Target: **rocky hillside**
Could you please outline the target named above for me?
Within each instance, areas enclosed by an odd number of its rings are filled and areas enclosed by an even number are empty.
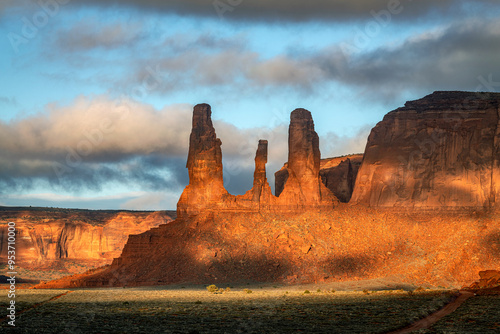
[[[138,235],[131,236],[121,255],[109,266],[100,271],[45,284],[39,287],[114,286],[157,285],[180,283],[197,283],[201,284],[259,282],[308,283],[315,282],[346,281],[386,277],[418,286],[441,286],[449,288],[459,288],[475,281],[479,271],[498,267],[500,259],[500,227],[495,216],[479,214],[421,215],[386,212],[382,210],[340,204],[336,210],[325,212],[308,212],[300,214],[220,213],[209,213],[186,219],[180,219]]]

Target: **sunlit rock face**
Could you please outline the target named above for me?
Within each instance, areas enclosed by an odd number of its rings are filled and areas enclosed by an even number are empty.
[[[212,123],[210,106],[206,104],[201,104],[194,107],[192,128],[187,166],[189,172],[190,182],[182,194],[177,206],[178,217],[185,218],[209,211],[218,212],[222,211],[231,212],[259,212],[274,211],[279,212],[300,211],[313,208],[324,209],[332,209],[338,201],[328,188],[324,186],[319,175],[320,163],[319,138],[314,129],[314,124],[311,113],[304,109],[296,109],[291,114],[289,132],[289,168],[291,175],[286,181],[285,188],[279,197],[273,196],[266,177],[267,150],[268,144],[267,140],[260,140],[256,151],[253,187],[243,195],[235,196],[228,193],[223,184],[221,142],[217,137]]]
[[[220,143],[215,134],[207,107],[195,108],[189,160],[190,182],[179,202],[179,217],[174,221],[130,237],[120,257],[113,260],[111,265],[100,270],[43,285],[47,287],[158,285],[177,283],[198,283],[203,284],[256,281],[263,282],[304,283],[395,277],[418,286],[429,284],[436,286],[459,287],[476,279],[478,272],[498,266],[500,244],[498,215],[481,213],[475,208],[491,205],[498,196],[498,94],[450,93],[434,94],[390,113],[373,129],[356,181],[352,202],[375,206],[339,204],[320,180],[322,165],[311,115],[303,109],[292,113],[290,127],[290,152],[283,192],[277,197],[271,194],[265,175],[267,156],[267,143],[263,140],[257,145],[253,188],[241,196],[230,195],[222,188],[221,175]],[[474,211],[469,213],[416,210],[408,213],[399,210],[405,206],[438,208],[474,206]],[[348,174],[355,158],[350,157],[339,162],[327,161],[322,167],[339,168],[338,174]],[[394,207],[398,210],[386,210],[382,207]],[[333,171],[329,176],[332,181],[336,177]],[[208,190],[204,182],[213,185]]]
[[[185,189],[180,198],[178,204],[178,216],[184,216],[190,214],[195,214],[202,211],[206,208],[215,206],[227,192],[224,187],[223,182],[223,169],[222,165],[221,140],[216,135],[211,118],[211,107],[207,104],[199,104],[194,107],[187,165],[190,183]]]
[[[288,165],[287,169],[288,175],[285,182],[283,190],[279,196],[280,202],[284,205],[290,208],[305,206],[313,207],[316,206],[322,206],[327,207],[337,200],[321,181],[320,174],[320,161],[319,138],[314,129],[314,124],[311,113],[307,110],[303,109],[296,109],[291,113],[290,120],[288,144],[289,144]]]
[[[65,267],[65,263],[75,262],[92,265],[100,265],[109,264],[113,258],[119,256],[130,234],[138,234],[157,226],[171,221],[176,217],[166,212],[117,212],[82,210],[49,209],[45,210],[26,210],[4,208],[0,213],[0,259],[6,259],[8,248],[7,230],[8,230],[7,222],[14,222],[16,229],[16,252],[17,264],[26,268],[39,269],[49,267],[57,268]]]
[[[500,198],[500,168],[499,164],[500,150],[499,113],[500,93],[436,92],[419,100],[407,102],[404,106],[389,113],[373,129],[368,139],[363,162],[358,174],[351,203],[380,207],[447,208],[486,208],[497,205]]]

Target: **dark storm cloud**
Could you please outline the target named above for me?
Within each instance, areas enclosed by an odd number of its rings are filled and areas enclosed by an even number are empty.
[[[449,15],[467,13],[466,4],[477,3],[495,3],[494,0],[469,1],[463,0],[421,0],[417,1],[407,0],[312,0],[308,1],[294,0],[251,0],[172,0],[168,1],[158,0],[124,0],[120,1],[110,0],[75,0],[75,5],[84,3],[103,5],[127,5],[142,9],[216,18],[225,18],[233,20],[279,20],[292,21],[364,19],[370,16],[372,11],[388,10],[392,8],[404,18],[414,18],[430,14],[440,14]]]
[[[108,6],[117,9],[123,6],[151,11],[212,18],[218,19],[241,20],[289,21],[293,22],[319,20],[327,21],[350,20],[363,20],[372,16],[371,11],[378,12],[388,9],[403,19],[412,19],[430,15],[462,16],[467,15],[471,5],[476,6],[496,4],[497,0],[481,0],[477,1],[463,0],[375,0],[312,0],[308,1],[292,0],[277,0],[271,1],[263,0],[145,0],[74,0],[68,3],[73,6],[84,5]],[[24,7],[33,9],[35,2],[24,0],[5,0],[0,3],[0,14],[8,9]],[[41,1],[41,3],[52,2],[49,0]]]
[[[338,76],[338,63],[329,64],[326,57],[322,58],[324,68],[332,69],[331,77],[349,84],[372,90],[376,94],[389,95],[398,94],[404,91],[463,90],[500,91],[500,70],[499,66],[500,42],[500,24],[496,21],[467,21],[456,23],[445,29],[429,32],[412,37],[399,46],[392,48],[381,48],[371,52],[348,55],[349,61],[342,75]]]
[[[455,23],[447,27],[418,34],[409,38],[398,45],[366,51],[355,40],[347,41],[318,50],[307,53],[290,52],[267,59],[252,50],[220,49],[206,53],[200,58],[200,53],[190,50],[174,54],[163,59],[155,58],[149,59],[149,63],[158,64],[158,75],[164,78],[162,85],[158,89],[162,91],[192,87],[225,87],[230,91],[238,91],[247,92],[253,90],[293,88],[296,92],[307,93],[328,82],[351,86],[359,93],[377,101],[399,98],[407,92],[417,95],[437,90],[466,90],[499,91],[500,72],[498,58],[500,51],[500,22],[469,20]],[[128,80],[137,83],[148,74],[142,70],[135,74],[135,80]],[[145,62],[141,68],[148,68]]]

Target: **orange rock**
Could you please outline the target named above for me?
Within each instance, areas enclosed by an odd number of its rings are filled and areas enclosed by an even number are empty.
[[[500,196],[500,138],[499,115],[500,93],[435,92],[419,100],[407,102],[404,106],[389,113],[373,129],[368,139],[363,162],[358,174],[351,203],[368,205],[373,207],[442,208],[487,208],[496,205]]]

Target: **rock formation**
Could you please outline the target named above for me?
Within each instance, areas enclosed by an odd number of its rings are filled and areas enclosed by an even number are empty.
[[[289,144],[289,151],[287,167],[287,172],[283,178],[284,182],[283,190],[279,194],[280,205],[292,209],[300,207],[331,207],[337,200],[321,181],[320,174],[320,163],[319,138],[314,129],[314,124],[311,113],[307,110],[303,109],[296,109],[291,113],[290,120],[288,144]]]
[[[78,266],[80,270],[90,267],[103,265],[111,263],[112,259],[119,256],[127,240],[129,234],[141,233],[159,225],[172,221],[175,216],[166,212],[130,212],[54,209],[4,208],[0,209],[0,255],[3,260],[7,257],[7,222],[12,221],[16,223],[16,265],[35,270],[47,268],[56,269],[64,268],[71,264]]]
[[[189,184],[185,189],[180,198],[177,206],[178,215],[183,216],[191,214],[197,214],[207,208],[215,207],[227,193],[223,184],[223,169],[222,165],[221,140],[216,135],[211,118],[211,107],[207,104],[199,104],[194,107],[192,122],[192,131],[190,137],[189,150],[187,164],[189,175]]]
[[[465,288],[465,290],[475,291],[474,292],[479,295],[500,295],[500,271],[492,270],[479,271],[480,280]]]
[[[244,195],[232,196],[223,188],[220,145],[210,120],[209,106],[205,105],[195,107],[188,164],[190,183],[181,197],[178,207],[179,217],[175,221],[130,237],[121,255],[110,266],[88,274],[46,284],[39,287],[154,285],[191,282],[204,284],[257,281],[299,283],[393,277],[418,285],[459,287],[473,280],[479,271],[498,266],[500,244],[498,219],[495,214],[448,212],[444,215],[436,210],[421,212],[382,211],[379,206],[454,207],[488,206],[498,198],[498,94],[438,92],[390,113],[372,131],[356,182],[351,202],[367,204],[377,208],[339,204],[320,179],[321,164],[317,137],[310,113],[302,109],[292,112],[289,136],[288,178],[279,197],[272,196],[265,177],[266,141],[259,142],[255,160],[254,187]],[[348,194],[350,181],[354,176],[353,159],[349,158],[325,169],[336,167],[346,180]],[[331,171],[324,174],[326,179],[338,177]],[[481,217],[480,224],[474,215]]]
[[[189,172],[190,182],[180,197],[177,207],[177,213],[179,217],[183,218],[208,211],[251,212],[278,211],[297,211],[314,208],[332,209],[338,201],[322,183],[319,175],[320,161],[319,138],[314,129],[314,123],[310,112],[304,109],[297,109],[292,112],[289,130],[289,169],[292,176],[286,181],[285,190],[279,197],[273,196],[266,177],[267,150],[268,144],[267,140],[260,140],[258,146],[255,159],[255,167],[253,188],[242,196],[233,196],[228,193],[223,184],[221,142],[217,137],[211,119],[211,110],[209,105],[201,104],[194,107],[192,128],[187,166]]]
[[[350,201],[353,192],[358,171],[360,167],[363,158],[363,154],[357,154],[344,157],[326,159],[322,160],[320,171],[321,180],[326,187],[342,202],[346,203]]]
[[[321,159],[320,164],[320,175],[322,183],[342,202],[348,203],[352,195],[357,174],[363,158],[363,154],[355,154],[347,156],[331,158]],[[276,196],[280,196],[281,193],[288,178],[288,163],[285,163],[281,169],[275,173],[275,188]]]
[[[488,208],[498,203],[500,188],[500,138],[499,115],[500,93],[436,92],[419,100],[408,102],[404,106],[389,113],[373,129],[368,139],[363,162],[358,174],[351,203],[378,207],[435,208],[443,209]]]

